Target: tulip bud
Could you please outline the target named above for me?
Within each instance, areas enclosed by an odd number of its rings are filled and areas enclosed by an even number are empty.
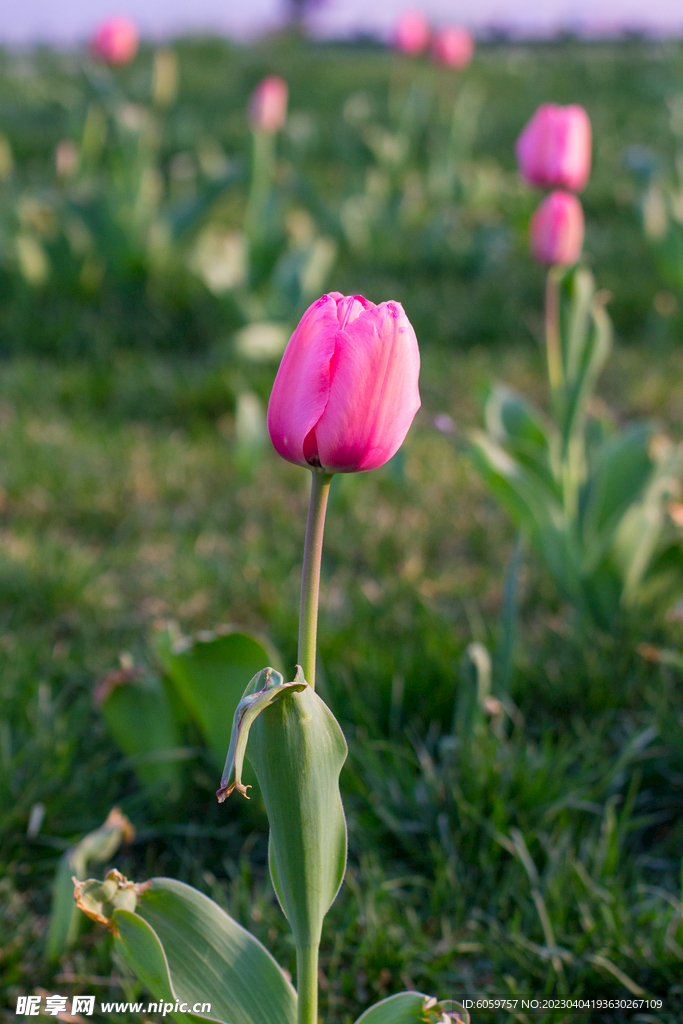
[[[461,26],[447,26],[438,30],[435,35],[432,46],[432,53],[435,61],[447,67],[461,69],[467,66],[471,61],[474,50],[474,39],[471,33],[465,28]]]
[[[120,16],[108,19],[99,26],[91,40],[90,47],[94,56],[105,63],[114,66],[124,65],[132,61],[137,52],[139,41],[139,35],[135,23],[127,17]]]
[[[252,129],[272,134],[282,129],[286,121],[288,100],[288,87],[286,81],[279,76],[271,75],[263,79],[255,89],[250,99],[248,116]]]
[[[403,52],[412,55],[417,55],[425,51],[429,43],[430,33],[429,21],[421,11],[413,10],[405,13],[401,16],[396,26],[394,39],[396,47]]]
[[[538,109],[524,129],[516,144],[516,152],[519,162],[521,176],[530,184],[542,187],[558,187],[578,191],[583,190],[589,177],[591,161],[591,124],[585,109],[577,104],[564,107],[554,104],[543,104]]]
[[[543,200],[533,215],[530,224],[530,237],[532,253],[539,262],[551,265],[570,265],[578,261],[581,254],[584,234],[584,218],[581,203],[572,193],[555,191]]]
[[[268,428],[273,445],[282,457],[300,466],[321,468],[328,473],[365,471],[379,467],[391,458],[401,445],[420,404],[418,382],[420,359],[415,333],[400,304],[392,301],[376,305],[360,296],[344,296],[335,292],[322,296],[306,311],[286,348],[272,390],[268,410]]]

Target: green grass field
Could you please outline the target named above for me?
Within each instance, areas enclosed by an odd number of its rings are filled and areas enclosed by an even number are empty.
[[[637,182],[624,157],[628,147],[650,148],[666,168],[677,150],[667,102],[683,91],[683,51],[678,43],[482,47],[465,80],[481,103],[465,175],[470,184],[453,229],[464,245],[420,250],[389,235],[355,251],[339,225],[344,199],[363,184],[370,160],[343,111],[350,95],[361,93],[386,120],[387,99],[413,72],[385,50],[274,41],[247,50],[212,41],[179,41],[180,94],[165,116],[161,161],[217,143],[228,156],[249,159],[244,107],[251,88],[267,71],[285,75],[291,86],[290,130],[281,141],[280,186],[291,202],[306,203],[339,248],[326,288],[401,300],[422,344],[422,406],[400,456],[372,474],[335,478],[327,527],[320,623],[321,690],[343,727],[351,750],[341,781],[350,830],[350,870],[324,932],[321,1014],[326,1024],[349,1024],[375,999],[412,986],[448,999],[486,993],[492,997],[660,998],[662,1010],[593,1010],[574,1016],[474,1012],[473,1021],[679,1021],[683,1012],[683,701],[680,670],[648,661],[637,650],[644,643],[681,651],[681,615],[631,616],[606,634],[574,617],[533,555],[524,553],[510,713],[501,732],[489,716],[466,746],[453,741],[462,652],[473,639],[497,648],[505,573],[516,532],[462,452],[461,438],[481,421],[482,396],[491,380],[504,380],[547,406],[540,344],[543,274],[526,253],[525,227],[535,199],[516,183],[513,141],[540,101],[584,102],[595,126],[594,172],[585,195],[587,261],[611,298],[617,348],[597,390],[618,423],[646,417],[680,440],[683,386],[682,322],[676,283],[663,275],[640,225]],[[52,879],[61,853],[120,805],[138,831],[112,862],[130,878],[171,875],[203,889],[254,932],[292,972],[294,950],[267,876],[265,819],[257,807],[215,801],[219,775],[191,729],[179,800],[144,790],[109,735],[91,697],[95,685],[127,652],[135,662],[150,662],[149,638],[157,621],[175,618],[185,634],[232,622],[267,636],[293,665],[308,478],[268,449],[247,468],[235,442],[235,397],[246,385],[266,402],[276,363],[250,364],[229,349],[239,319],[232,305],[195,281],[158,289],[140,268],[125,279],[108,270],[96,291],[64,281],[56,242],[46,239],[53,275],[38,288],[20,277],[9,253],[12,211],[28,195],[47,196],[54,145],[82,130],[86,89],[75,57],[43,52],[0,57],[0,129],[12,147],[14,178],[5,181],[0,262],[0,984],[4,1013],[13,1021],[16,996],[36,990],[125,1000],[136,988],[121,964],[111,962],[107,932],[89,924],[57,965],[44,956]],[[128,96],[147,102],[151,57],[145,52],[120,77]],[[246,195],[243,184],[219,203],[223,223],[235,222]],[[447,412],[456,424],[453,436],[435,430],[433,417]],[[46,808],[41,830],[27,836],[31,809]]]

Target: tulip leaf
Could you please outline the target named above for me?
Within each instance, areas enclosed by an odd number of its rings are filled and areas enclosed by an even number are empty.
[[[356,1024],[448,1024],[469,1024],[469,1015],[461,1005],[451,1001],[439,1002],[434,998],[414,991],[407,991],[389,997],[369,1008],[357,1019]]]
[[[341,886],[346,864],[346,824],[339,789],[339,775],[347,754],[344,736],[335,718],[318,695],[307,684],[301,692],[290,691],[263,711],[252,725],[248,754],[259,782],[270,824],[269,861],[274,888],[292,930],[297,948],[315,946],[319,943],[323,919]],[[302,679],[299,669],[296,679]]]
[[[603,442],[599,449],[582,497],[583,514],[582,519],[583,535],[588,551],[596,562],[606,550],[623,515],[642,495],[653,469],[653,463],[647,448],[652,431],[647,424],[635,423]]]
[[[136,832],[128,819],[116,806],[110,812],[102,826],[89,833],[72,848],[66,851],[60,859],[54,880],[52,903],[47,941],[47,958],[52,961],[58,960],[61,954],[73,944],[78,934],[80,917],[74,898],[73,878],[85,880],[88,864],[105,863],[115,854],[122,842],[131,842]]]
[[[557,432],[527,400],[505,385],[498,385],[492,389],[485,406],[485,420],[489,435],[522,465],[538,477],[552,492],[556,498],[561,498],[555,470],[559,453]]]
[[[170,630],[166,628],[155,635],[154,647],[163,667],[191,717],[200,727],[217,765],[222,766],[230,740],[233,717],[248,681],[267,664],[279,666],[279,657],[275,651],[254,636],[231,629],[204,632],[193,638],[174,638]]]
[[[144,786],[158,790],[163,789],[172,796],[179,794],[181,779],[180,758],[187,755],[181,744],[179,730],[167,692],[161,680],[153,676],[127,679],[123,673],[118,673],[122,679],[106,688],[100,699],[101,711],[110,732],[120,748],[130,759],[136,775]]]
[[[118,933],[114,941],[128,965],[157,998],[187,1003],[189,1007],[209,1003],[211,1007],[208,1018],[232,1024],[295,1024],[297,1013],[296,992],[277,963],[261,943],[209,898],[190,886],[172,879],[156,878],[142,886],[135,912],[114,911],[113,921]],[[177,1016],[182,1021],[200,1019],[192,1013]]]
[[[116,948],[127,965],[158,1002],[171,1004],[184,1003],[172,985],[168,963],[163,947],[153,928],[142,918],[135,913],[125,910],[117,910],[114,914],[114,921],[117,931],[114,942]],[[170,1015],[181,1024],[207,1019],[218,1020],[216,1016],[179,1012]]]

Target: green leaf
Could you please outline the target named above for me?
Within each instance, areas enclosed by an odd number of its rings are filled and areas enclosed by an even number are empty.
[[[181,780],[181,766],[178,759],[186,754],[181,746],[179,730],[168,695],[161,680],[149,675],[142,678],[127,678],[120,672],[121,681],[109,687],[100,704],[102,714],[110,732],[120,748],[131,760],[133,768],[143,785],[158,790],[164,789],[169,796],[179,795]]]
[[[469,1024],[469,1014],[458,1004],[451,1001],[438,1003],[436,999],[417,992],[408,991],[388,997],[367,1010],[357,1019],[356,1024],[451,1024]]]
[[[655,467],[639,501],[632,503],[622,517],[615,535],[613,547],[614,558],[622,573],[624,584],[622,602],[627,607],[636,605],[642,600],[641,590],[662,540],[662,535],[667,517],[667,505],[678,494],[683,463],[683,445],[676,445],[662,437],[658,441]],[[658,565],[659,572],[667,573],[679,559],[670,559],[668,565]],[[649,582],[655,595],[658,589],[651,578]]]
[[[156,1001],[167,1004],[186,1003],[173,987],[170,976],[168,962],[159,938],[153,929],[145,920],[134,913],[126,910],[117,910],[114,914],[114,921],[117,931],[114,942],[114,946],[141,983],[148,989]],[[215,1020],[221,1019],[212,1015],[194,1014],[190,1012],[172,1012],[171,1017],[182,1024],[208,1019]],[[204,999],[201,1003],[207,1003],[209,999]]]
[[[204,632],[193,638],[175,638],[168,628],[156,634],[153,641],[157,655],[192,718],[200,727],[217,765],[222,766],[230,740],[234,713],[248,683],[266,664],[279,665],[280,659],[278,653],[253,636],[234,630]]]
[[[323,919],[342,883],[346,862],[346,824],[339,789],[339,775],[347,754],[346,743],[337,721],[319,696],[307,685],[303,691],[287,693],[261,713],[252,726],[248,754],[255,771],[265,803],[270,826],[269,858],[272,879],[279,901],[292,929],[297,948],[314,947],[319,943]]]
[[[539,478],[557,497],[561,496],[557,483],[559,447],[559,438],[551,423],[546,423],[540,413],[524,398],[505,385],[497,385],[491,391],[485,405],[485,420],[488,433],[505,451]]]
[[[562,353],[565,376],[561,430],[566,450],[582,442],[588,411],[588,407],[596,386],[598,377],[609,355],[612,345],[612,331],[610,319],[604,307],[604,295],[596,294],[593,276],[587,269],[581,267],[566,275],[561,285],[562,327]]]
[[[647,424],[633,424],[615,436],[607,439],[600,447],[582,496],[581,504],[582,508],[581,523],[588,564],[597,561],[607,548],[622,516],[629,507],[641,496],[653,469],[653,464],[647,447],[652,432]]]
[[[57,961],[61,954],[74,943],[78,935],[80,916],[74,900],[73,877],[82,880],[86,878],[88,865],[106,863],[117,851],[122,842],[130,842],[134,836],[134,830],[128,819],[115,807],[110,812],[102,826],[88,834],[72,848],[66,851],[60,859],[53,884],[53,893],[47,941],[47,954],[50,961]]]
[[[148,934],[130,919],[141,918],[149,925],[161,946],[167,965],[165,983],[161,977],[158,989],[151,989],[160,997],[165,996],[161,986],[167,982],[177,999],[190,1005],[211,1003],[211,1017],[232,1024],[295,1024],[297,1015],[297,997],[294,989],[274,959],[261,943],[204,894],[179,881],[155,877],[142,892],[134,915],[115,911],[114,922],[121,937],[117,940],[129,966],[146,985],[152,983],[152,975],[158,977],[161,963]]]
[[[542,557],[561,591],[571,600],[578,601],[580,596],[579,557],[573,546],[573,539],[567,528],[565,513],[552,490],[534,473],[515,459],[484,431],[473,431],[470,435],[469,454],[476,467],[513,520],[529,537],[532,543]]]

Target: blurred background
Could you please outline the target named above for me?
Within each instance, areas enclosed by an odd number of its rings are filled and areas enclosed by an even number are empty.
[[[440,995],[658,997],[663,1007],[627,1018],[673,1024],[683,1011],[683,692],[683,473],[683,47],[677,35],[683,16],[671,3],[529,6],[425,4],[423,38],[407,38],[402,3],[252,3],[247,11],[211,3],[43,4],[33,0],[0,13],[0,1012],[13,1021],[17,995],[47,993],[125,1000],[141,991],[122,963],[112,963],[107,933],[72,916],[71,881],[117,867],[132,879],[168,874],[192,883],[221,903],[293,970],[293,948],[266,874],[266,819],[259,800],[215,802],[235,695],[263,663],[293,667],[308,477],[275,456],[265,431],[265,410],[281,352],[304,309],[327,289],[402,302],[422,346],[421,408],[403,449],[380,471],[335,478],[330,501],[321,601],[319,685],[350,741],[342,788],[350,829],[350,868],[324,939],[322,1013],[328,1024],[350,1024],[369,1003],[407,987]],[[583,104],[593,125],[593,171],[581,199],[587,221],[583,258],[615,328],[612,349],[584,396],[586,471],[580,526],[561,568],[552,560],[537,522],[474,451],[505,452],[494,465],[529,468],[552,423],[544,354],[544,271],[529,254],[528,225],[541,196],[518,176],[514,143],[539,104]],[[437,43],[440,27],[459,30],[454,51]],[[620,1012],[595,1010],[576,1020],[616,1021]],[[512,1021],[503,1011],[477,1014],[474,1020]]]

